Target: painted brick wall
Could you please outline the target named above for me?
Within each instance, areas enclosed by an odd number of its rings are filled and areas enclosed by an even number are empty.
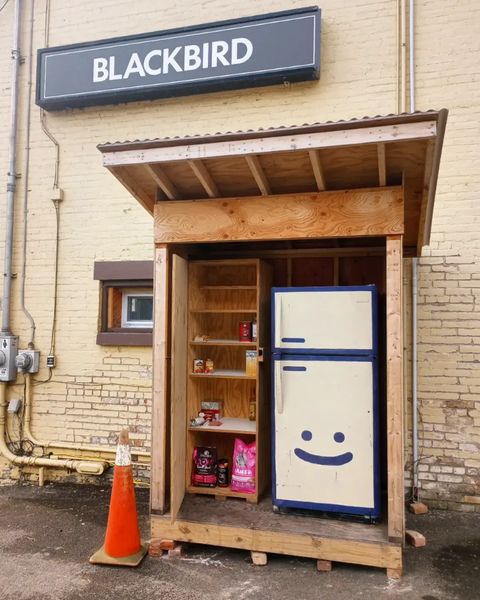
[[[418,390],[420,417],[420,494],[431,506],[480,511],[480,381],[478,371],[480,356],[480,212],[480,155],[478,148],[480,129],[480,75],[476,65],[480,57],[480,42],[475,32],[475,24],[480,20],[480,6],[474,1],[463,1],[450,8],[440,2],[417,3],[418,34],[417,47],[417,102],[419,108],[444,106],[450,109],[438,186],[431,242],[419,262],[418,335]]]
[[[114,445],[114,434],[124,423],[131,426],[135,447],[149,449],[151,349],[98,347],[95,342],[98,321],[99,287],[92,277],[94,260],[152,259],[152,219],[103,167],[95,144],[107,141],[137,139],[294,124],[397,112],[396,0],[326,0],[320,4],[323,11],[321,81],[47,114],[47,125],[60,144],[59,186],[66,192],[60,215],[60,255],[57,342],[58,364],[51,382],[34,388],[33,430],[39,438]],[[431,244],[420,264],[419,333],[419,389],[421,420],[421,495],[433,504],[472,510],[480,494],[478,486],[480,426],[479,381],[476,368],[479,326],[476,308],[478,281],[480,169],[478,151],[480,104],[478,79],[479,41],[473,27],[480,7],[472,0],[461,0],[453,5],[426,0],[417,4],[417,109],[449,107],[450,115],[438,189]],[[60,45],[311,5],[311,1],[267,0],[188,2],[105,0],[51,2],[49,45]],[[53,295],[54,209],[50,199],[54,174],[54,148],[40,128],[39,109],[32,102],[28,207],[28,233],[26,303],[37,323],[36,346],[43,352],[41,379],[46,376],[44,357],[50,346]],[[0,14],[0,131],[7,131],[9,109],[10,59],[13,0]],[[17,197],[15,270],[20,273],[25,169],[27,62],[22,66],[18,170],[21,175]],[[19,278],[14,283],[13,325],[25,345],[29,329],[18,304]],[[35,2],[34,48],[45,46],[44,1]],[[7,143],[0,143],[0,191],[5,189]],[[28,18],[25,14],[23,44],[26,49]],[[10,396],[23,394],[21,386],[12,389]],[[4,225],[4,213],[0,209],[0,232]]]

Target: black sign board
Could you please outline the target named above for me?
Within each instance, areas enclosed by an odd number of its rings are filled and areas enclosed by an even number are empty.
[[[48,110],[116,103],[203,92],[315,79],[319,79],[320,45],[320,8],[314,7],[186,28],[38,50],[36,103]]]

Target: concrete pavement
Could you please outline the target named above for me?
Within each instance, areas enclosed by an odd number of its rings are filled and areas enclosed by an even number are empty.
[[[410,527],[427,535],[427,547],[417,549],[407,548],[405,576],[398,582],[388,581],[384,570],[337,564],[330,573],[317,573],[314,560],[270,555],[267,567],[256,567],[250,564],[249,553],[203,546],[189,546],[185,559],[146,558],[138,570],[91,566],[87,558],[103,544],[110,491],[108,487],[94,487],[52,484],[43,488],[27,485],[0,488],[0,600],[148,600],[152,599],[173,600],[335,600],[396,598],[422,600],[472,600],[480,598],[480,518],[478,514],[462,514],[439,511],[416,517],[410,516]],[[137,490],[142,532],[148,539],[148,490]]]

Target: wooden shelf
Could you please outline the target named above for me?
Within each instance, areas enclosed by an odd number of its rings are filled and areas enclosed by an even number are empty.
[[[214,371],[214,373],[190,373],[190,377],[198,378],[211,379],[219,378],[228,379],[241,379],[256,380],[256,376],[247,376],[245,371],[240,370],[226,369],[219,369]]]
[[[258,312],[254,309],[201,309],[197,310],[190,310],[191,313],[208,313],[229,314],[227,313],[234,314],[255,314]]]
[[[186,489],[188,493],[203,494],[217,496],[227,497],[242,498],[249,500],[252,502],[256,502],[257,500],[256,494],[250,493],[233,492],[228,486],[228,488],[216,487],[211,488],[205,487],[199,487],[188,485]]]
[[[238,340],[222,339],[210,339],[207,341],[191,341],[189,345],[196,346],[222,346],[249,347],[257,347],[257,341],[247,342],[242,342]]]
[[[199,287],[200,289],[209,290],[228,290],[226,291],[235,290],[256,290],[258,286],[252,285],[204,285]]]
[[[223,417],[221,426],[211,426],[205,425],[198,427],[188,426],[189,431],[199,432],[204,433],[204,432],[211,433],[231,433],[249,435],[256,435],[256,422],[245,418],[233,418]]]

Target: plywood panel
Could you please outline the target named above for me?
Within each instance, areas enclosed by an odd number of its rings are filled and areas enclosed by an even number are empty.
[[[155,238],[157,243],[174,243],[263,240],[340,237],[374,236],[403,233],[403,194],[401,188],[386,188],[382,190],[373,189],[262,197],[237,198],[205,201],[161,202],[155,206]]]
[[[186,433],[187,391],[186,379],[187,367],[187,334],[188,312],[188,262],[177,255],[173,255],[172,276],[172,362],[171,395],[171,517],[175,518],[183,500],[185,492],[185,481],[184,474],[186,458]]]
[[[208,159],[204,161],[212,177],[216,182],[224,197],[254,195],[258,194],[258,188],[253,176],[244,157],[219,158]],[[195,198],[193,195],[189,198]]]
[[[170,265],[170,250],[166,247],[157,247],[155,253],[154,290],[155,316],[154,325],[153,360],[153,391],[152,424],[151,474],[151,508],[153,512],[163,513],[166,507],[166,490],[167,420],[167,411],[169,406],[168,389],[169,360],[168,355],[169,321]]]
[[[376,187],[378,184],[378,161],[376,147],[374,144],[366,146],[360,146],[340,148],[335,148],[322,151],[321,156],[321,162],[327,190],[333,190],[349,188]],[[391,186],[401,183],[401,177],[399,180],[389,182]]]
[[[281,194],[288,193],[298,193],[314,191],[318,190],[311,163],[308,152],[284,152],[265,155],[261,155],[262,166],[273,193]]]
[[[402,236],[387,237],[386,258],[386,292],[387,314],[387,340],[386,344],[387,356],[387,444],[388,478],[387,482],[388,492],[388,528],[389,540],[402,543],[404,539],[404,460],[403,437],[403,326],[402,301]]]
[[[204,188],[189,165],[187,161],[182,162],[161,164],[161,167],[170,180],[174,182],[182,197],[187,199],[192,198],[208,198],[207,194]]]

